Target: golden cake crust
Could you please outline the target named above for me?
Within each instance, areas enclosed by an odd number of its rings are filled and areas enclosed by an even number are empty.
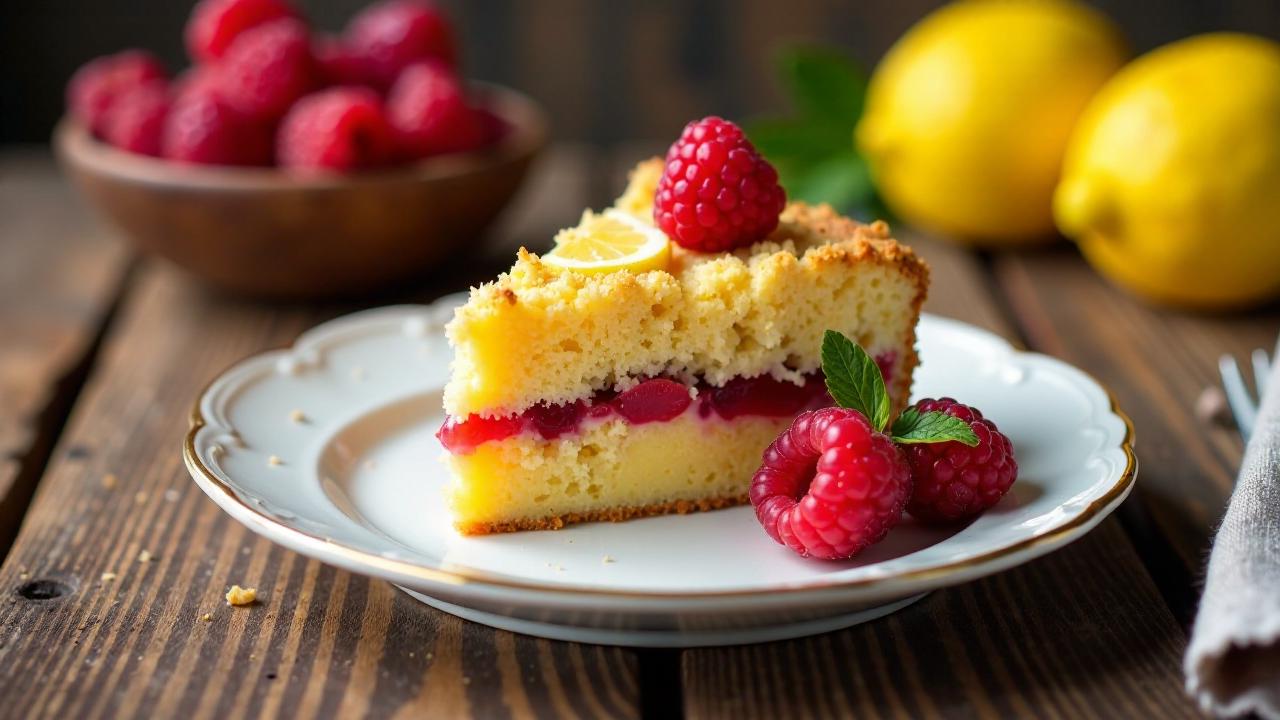
[[[446,331],[458,352],[443,403],[452,416],[518,413],[538,402],[568,403],[605,388],[622,389],[639,376],[665,375],[719,386],[733,377],[767,375],[797,383],[816,370],[822,331],[828,328],[851,334],[871,352],[891,348],[899,355],[890,389],[896,407],[901,407],[909,390],[909,376],[915,366],[914,325],[928,288],[928,267],[911,249],[893,240],[885,222],[863,224],[840,215],[829,206],[795,202],[782,213],[778,229],[762,242],[732,253],[705,254],[674,247],[669,269],[596,275],[560,271],[522,247],[513,268],[495,281],[473,289],[469,302],[459,310]],[[639,166],[617,208],[647,219],[646,192],[655,169],[652,161]]]
[[[535,518],[522,518],[501,522],[470,522],[460,521],[454,525],[462,535],[478,535],[533,530],[558,530],[572,524],[591,522],[621,522],[633,519],[671,514],[688,514],[715,510],[747,504],[750,500],[747,492],[737,495],[703,498],[692,500],[684,499],[633,507],[616,507]]]

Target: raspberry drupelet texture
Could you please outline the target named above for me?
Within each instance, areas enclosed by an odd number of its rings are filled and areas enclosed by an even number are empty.
[[[194,8],[185,29],[185,40],[188,52],[194,62],[207,62],[220,58],[239,34],[252,27],[281,18],[297,17],[297,13],[290,4],[281,0],[201,0]]]
[[[277,160],[281,166],[300,169],[344,171],[380,167],[394,160],[394,140],[378,95],[368,88],[347,87],[326,90],[303,98],[296,103],[283,120],[278,131]]]
[[[392,84],[404,68],[417,61],[433,60],[450,67],[454,66],[456,53],[453,31],[447,19],[433,4],[419,0],[391,0],[369,6],[352,18],[344,35],[345,45],[361,58],[369,81],[384,90]]]
[[[1017,477],[1017,464],[1010,440],[976,409],[946,397],[920,400],[915,406],[921,413],[938,411],[967,422],[980,442],[973,448],[956,441],[928,444],[912,444],[904,448],[914,477],[914,488],[907,509],[913,517],[926,522],[952,522],[971,518],[994,506],[1009,489]]]
[[[771,538],[802,555],[831,560],[850,558],[884,537],[900,520],[911,489],[910,469],[903,454],[887,435],[873,431],[865,416],[851,409],[835,407],[802,413],[765,451],[762,465],[753,478],[749,495],[757,517]]]
[[[67,89],[67,103],[73,117],[97,136],[104,137],[108,113],[117,97],[134,87],[142,84],[166,79],[166,72],[157,58],[148,52],[139,50],[128,50],[112,55],[98,58],[84,65],[72,76]]]
[[[479,148],[489,140],[490,131],[486,119],[469,105],[461,83],[448,68],[434,62],[418,62],[407,67],[393,85],[387,99],[387,113],[402,153],[407,157],[416,159],[444,153],[469,151]]]
[[[701,252],[721,252],[758,242],[775,229],[786,202],[785,193],[778,183],[777,172],[756,150],[739,127],[718,117],[709,117],[689,124],[667,153],[665,169],[656,189],[654,208],[654,222],[680,246]]]
[[[294,19],[281,19],[254,27],[239,35],[213,69],[213,82],[224,101],[235,110],[253,119],[271,121],[280,118],[295,101],[310,90],[316,82],[317,74],[311,51],[308,30],[304,24]]]
[[[161,156],[163,132],[170,106],[170,88],[166,82],[157,80],[141,84],[122,92],[115,100],[105,118],[104,138],[114,146],[133,153],[155,156]]]

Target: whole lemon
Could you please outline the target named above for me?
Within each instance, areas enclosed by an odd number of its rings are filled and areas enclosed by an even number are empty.
[[[1085,5],[1065,0],[962,0],[935,11],[909,30],[889,51],[871,77],[863,118],[855,131],[857,146],[868,159],[876,185],[891,210],[911,223],[963,241],[991,245],[1014,244],[1053,236],[1052,197],[1070,130],[1090,98],[1124,62],[1128,53],[1120,33],[1108,19]]]
[[[1213,33],[1171,43],[1140,58],[1116,75],[1088,106],[1070,142],[1062,181],[1055,195],[1055,214],[1062,232],[1076,238],[1084,255],[1097,270],[1135,293],[1153,301],[1198,308],[1221,308],[1251,304],[1280,294],[1280,45],[1267,39],[1232,33]]]

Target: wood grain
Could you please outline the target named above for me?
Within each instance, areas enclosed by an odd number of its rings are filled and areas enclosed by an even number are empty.
[[[1183,693],[1179,658],[1187,640],[1118,523],[1109,519],[1091,534],[1058,552],[990,578],[935,592],[918,603],[881,620],[813,638],[741,648],[695,650],[682,654],[685,714],[691,718],[1036,716],[1047,717],[1199,717]],[[915,234],[904,237],[932,266],[933,282],[926,310],[977,324],[1017,339],[994,296],[982,263],[964,251]]]
[[[147,264],[139,273],[121,310],[0,576],[7,595],[0,610],[0,697],[21,698],[28,717],[181,716],[193,717],[421,717],[637,717],[639,710],[636,655],[619,649],[561,644],[490,630],[428,608],[389,586],[313,562],[254,536],[207,500],[182,468],[179,450],[191,401],[206,382],[231,363],[249,354],[288,343],[307,326],[353,308],[263,307],[206,294],[166,267]],[[228,608],[221,596],[232,583],[258,587],[262,601],[250,608]],[[466,274],[459,270],[422,289],[423,296],[465,288]],[[538,211],[548,218],[560,214],[544,204]]]
[[[1218,387],[1217,358],[1227,352],[1244,360],[1253,348],[1273,348],[1280,325],[1280,309],[1230,315],[1201,315],[1163,310],[1144,305],[1110,285],[1088,267],[1071,247],[1063,247],[1036,253],[1013,254],[997,258],[994,269],[1031,346],[1066,359],[1093,373],[1113,390],[1138,427],[1137,449],[1142,469],[1138,492],[1163,536],[1169,539],[1187,570],[1199,572],[1212,533],[1233,486],[1241,452],[1240,438],[1232,428],[1196,418],[1195,402],[1205,388]]]
[[[110,308],[128,264],[128,256],[121,245],[100,227],[60,180],[46,150],[9,150],[0,155],[0,446],[0,552],[7,548],[80,380],[79,371]]]

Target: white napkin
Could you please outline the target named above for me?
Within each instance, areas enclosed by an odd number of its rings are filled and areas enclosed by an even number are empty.
[[[1280,720],[1280,361],[1272,372],[1250,441],[1247,445],[1239,477],[1212,549],[1204,591],[1184,663],[1188,692],[1197,699],[1203,709],[1220,715],[1233,716],[1253,712],[1273,720]]]

